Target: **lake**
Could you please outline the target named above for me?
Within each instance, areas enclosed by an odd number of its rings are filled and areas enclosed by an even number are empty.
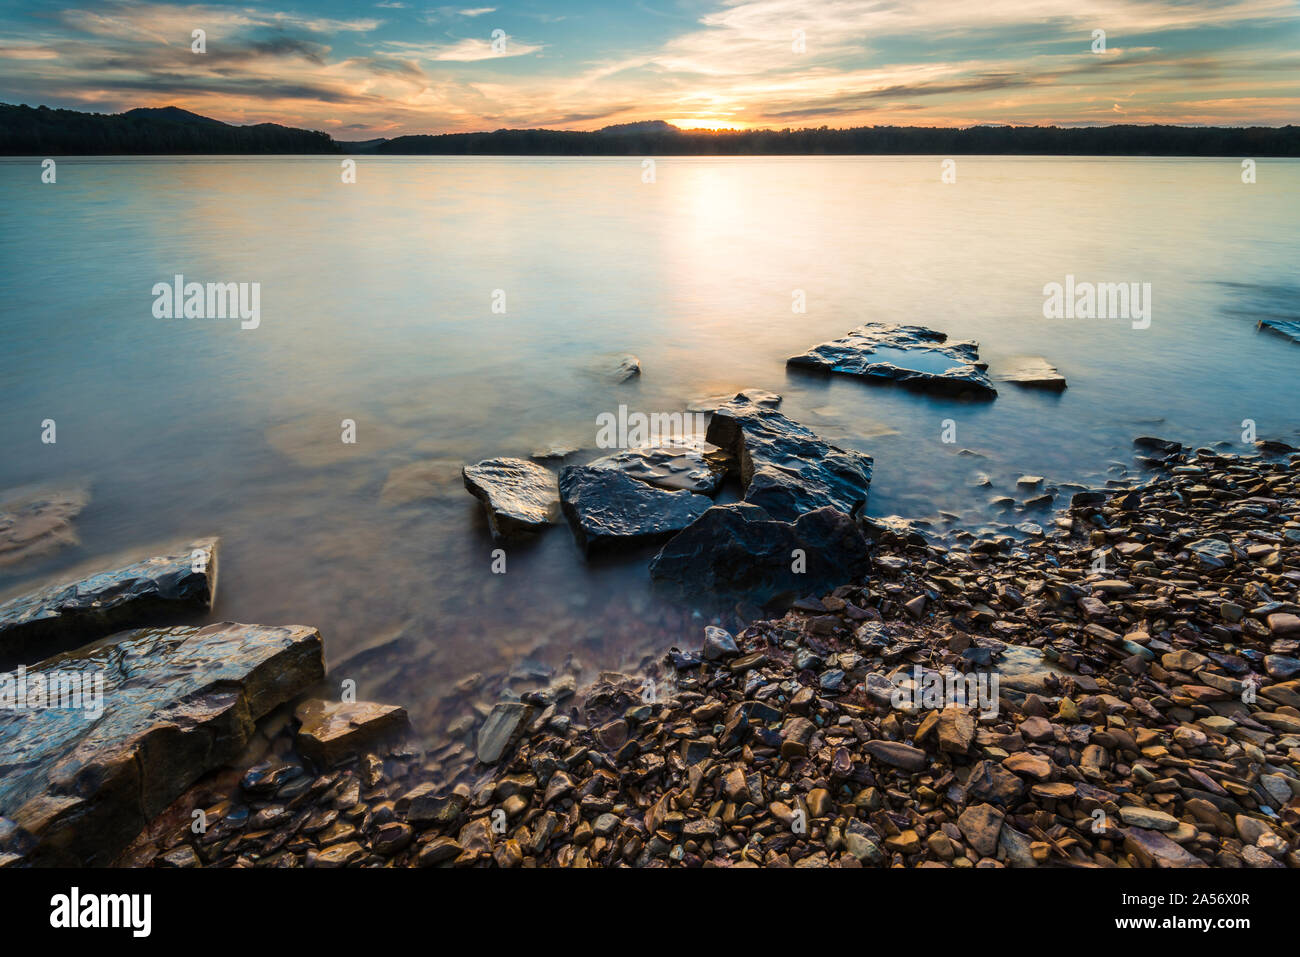
[[[61,158],[55,184],[41,184],[39,159],[0,159],[0,300],[0,487],[86,485],[90,503],[75,522],[82,543],[0,573],[0,591],[12,592],[119,555],[215,533],[223,539],[216,619],[318,625],[332,666],[365,648],[385,648],[386,673],[361,672],[359,693],[411,706],[426,733],[438,735],[437,708],[472,671],[618,668],[697,639],[708,614],[651,595],[644,553],[587,565],[564,526],[507,551],[507,573],[492,574],[492,545],[479,504],[462,487],[461,464],[556,445],[582,449],[569,463],[595,458],[596,416],[619,408],[671,414],[698,398],[753,387],[783,394],[782,411],[832,442],[876,457],[869,514],[932,518],[937,530],[1005,519],[989,500],[1015,492],[1024,471],[1057,483],[1093,484],[1134,474],[1132,437],[1147,434],[1245,451],[1243,420],[1261,436],[1300,444],[1299,344],[1255,327],[1259,317],[1300,317],[1300,160],[1260,160],[1256,183],[1242,183],[1240,159],[957,157],[955,183],[941,182],[941,157],[657,158],[650,183],[639,158],[361,157],[353,185],[341,182],[341,157]],[[784,359],[868,321],[920,324],[977,341],[993,376],[1019,356],[1045,356],[1070,382],[1061,395],[1000,383],[996,401],[974,404],[788,370]],[[181,274],[187,281],[259,284],[259,324],[245,330],[238,319],[157,318],[153,288]],[[1044,318],[1045,285],[1070,281],[1150,284],[1150,321]],[[640,357],[643,375],[620,384],[607,371],[623,352]],[[45,419],[57,422],[57,443],[41,443]],[[341,442],[342,420],[355,422],[356,444]]]

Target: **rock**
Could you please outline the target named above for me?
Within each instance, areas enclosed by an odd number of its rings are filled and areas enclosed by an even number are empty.
[[[439,866],[455,859],[461,855],[463,849],[457,841],[450,837],[444,836],[436,838],[421,849],[417,857],[417,867],[430,867]]]
[[[568,466],[562,470],[559,484],[562,507],[580,549],[587,555],[615,547],[652,544],[664,541],[688,526],[711,506],[706,497],[686,491],[666,491],[637,480],[620,471],[584,466]]]
[[[544,530],[557,519],[560,500],[555,474],[548,469],[531,461],[515,458],[496,458],[465,466],[462,473],[466,489],[483,503],[492,535],[495,540],[505,540],[518,535]]]
[[[896,382],[908,388],[943,395],[987,399],[995,398],[997,392],[985,372],[986,364],[979,361],[977,344],[973,342],[947,342],[946,334],[918,326],[904,326],[881,323],[870,323],[852,330],[846,337],[822,344],[801,355],[790,357],[786,364],[800,368],[851,375],[877,382]]]
[[[855,518],[866,504],[873,462],[870,456],[829,445],[812,431],[772,409],[739,398],[713,412],[705,439],[736,460],[746,503],[764,508],[774,520],[790,522],[807,513],[828,505]]]
[[[1181,443],[1150,436],[1138,436],[1133,441],[1133,446],[1147,450],[1156,452],[1164,456],[1177,455],[1182,449]]]
[[[729,393],[692,400],[686,410],[693,413],[712,413],[722,406],[734,401],[747,402],[772,408],[778,407],[783,399],[781,395],[757,389],[747,389],[735,394]]]
[[[731,634],[724,629],[714,626],[706,626],[702,657],[709,661],[720,661],[736,657],[740,654],[737,644]]]
[[[717,494],[727,471],[717,448],[701,440],[697,442],[684,441],[679,444],[654,447],[641,447],[622,450],[589,463],[588,468],[614,469],[652,486],[671,491],[683,490],[710,496]]]
[[[939,743],[941,750],[952,753],[965,754],[971,745],[976,729],[975,715],[967,708],[956,706],[950,706],[943,709],[940,713],[937,727]]]
[[[366,857],[366,853],[359,843],[354,841],[350,842],[334,844],[319,853],[315,860],[315,866],[322,868],[334,868],[345,867],[359,862]]]
[[[78,544],[79,540],[72,523],[88,503],[88,495],[84,489],[44,490],[31,488],[4,492],[6,499],[0,505],[0,568],[23,563],[49,554],[63,547]]]
[[[215,597],[217,580],[217,538],[201,539],[167,554],[141,561],[73,582],[46,588],[0,603],[0,665],[37,660],[122,628],[152,623],[166,616],[209,610]]]
[[[875,740],[867,742],[862,749],[877,760],[885,764],[911,771],[918,771],[926,767],[928,760],[926,754],[923,750],[898,742]]]
[[[1203,567],[1211,569],[1222,568],[1233,562],[1233,555],[1231,547],[1227,543],[1215,538],[1205,538],[1189,544],[1187,548],[1199,561]]]
[[[476,757],[483,764],[494,764],[499,760],[507,747],[513,743],[531,719],[534,710],[532,706],[516,702],[499,702],[495,706],[478,732],[476,739]]]
[[[1023,387],[1061,391],[1067,387],[1066,378],[1042,356],[1027,356],[1010,360],[1007,367],[997,374],[996,380],[1011,382]]]
[[[785,596],[795,597],[863,575],[869,565],[868,544],[859,527],[846,514],[828,507],[811,512],[790,523],[776,520],[760,507],[744,504],[710,507],[703,515],[665,545],[649,564],[653,580],[693,594],[705,593],[721,597],[738,597],[760,604]]]
[[[1131,853],[1147,866],[1163,868],[1190,867],[1206,867],[1205,863],[1175,842],[1158,831],[1144,829],[1135,825],[1126,829],[1123,849]]]
[[[1300,616],[1288,613],[1274,613],[1267,616],[1267,626],[1275,637],[1283,638],[1300,637]],[[0,607],[1,614],[4,607]]]
[[[0,710],[0,748],[6,771],[0,778],[0,817],[11,819],[22,836],[25,862],[40,866],[103,866],[201,775],[238,757],[254,733],[256,720],[325,676],[320,633],[308,627],[219,623],[201,627],[150,628],[123,633],[33,666],[25,676],[31,689],[34,675],[83,674],[99,689],[102,713],[90,721],[91,709]]]
[[[1258,320],[1257,329],[1262,329],[1290,339],[1294,342],[1300,343],[1300,320],[1287,319],[1279,317],[1268,317]]]
[[[367,702],[345,703],[311,699],[298,706],[294,714],[300,724],[296,742],[304,755],[321,767],[333,766],[346,758],[357,756],[376,742],[401,734],[410,727],[404,708]]]
[[[1005,813],[989,804],[980,804],[967,807],[957,818],[957,825],[965,839],[976,852],[984,857],[993,857],[996,853],[999,838],[1005,817]]]
[[[1156,831],[1173,831],[1180,825],[1178,819],[1166,813],[1153,809],[1132,805],[1125,805],[1120,808],[1120,815],[1125,824]]]
[[[640,376],[642,372],[641,363],[638,357],[628,352],[615,357],[611,373],[611,377],[614,382],[621,383]]]

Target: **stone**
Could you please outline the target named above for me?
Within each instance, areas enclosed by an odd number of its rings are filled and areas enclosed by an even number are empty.
[[[64,547],[80,543],[72,522],[85,507],[89,499],[87,492],[80,488],[50,490],[46,489],[29,488],[9,490],[0,504],[0,568],[25,563],[48,555]]]
[[[1022,387],[1058,391],[1063,391],[1067,386],[1066,378],[1042,356],[1026,356],[1009,360],[1008,365],[999,371],[995,378],[999,381],[1011,382]]]
[[[479,729],[476,738],[476,757],[483,764],[493,764],[499,761],[504,752],[520,735],[532,717],[534,710],[532,706],[517,702],[498,702]]]
[[[847,514],[828,507],[801,516],[792,523],[778,521],[757,505],[739,504],[712,507],[663,547],[650,563],[650,575],[655,581],[687,593],[742,598],[762,605],[781,597],[794,598],[820,588],[829,588],[864,574],[869,566],[869,545],[858,526]]]
[[[298,706],[294,715],[300,723],[297,738],[298,747],[304,755],[321,766],[328,767],[360,754],[376,742],[399,735],[409,728],[407,713],[402,707],[366,702],[343,703],[312,698]]]
[[[705,627],[705,638],[701,657],[708,661],[721,661],[740,656],[740,652],[735,640],[729,632],[722,628],[710,625]]]
[[[976,852],[984,857],[993,857],[997,851],[999,837],[1005,818],[1004,812],[988,803],[968,806],[957,818],[957,825],[965,839]]]
[[[975,715],[967,708],[956,706],[949,706],[940,711],[937,729],[940,749],[949,753],[965,754],[969,749],[975,734],[976,724]]]
[[[217,580],[217,538],[201,539],[168,553],[107,571],[76,581],[44,588],[0,603],[0,666],[35,661],[122,628],[154,623],[168,616],[207,611],[215,599]]]
[[[987,365],[979,360],[977,342],[948,342],[946,334],[923,327],[876,323],[869,323],[852,330],[843,338],[824,343],[786,361],[789,366],[810,370],[849,375],[880,383],[895,382],[907,388],[934,394],[991,400],[997,393],[985,371]]]
[[[898,742],[879,740],[873,740],[865,743],[863,750],[875,759],[884,764],[910,771],[920,771],[928,765],[927,755],[923,750]]]
[[[1267,625],[1274,636],[1283,638],[1300,637],[1300,616],[1288,613],[1274,613],[1267,616]],[[0,607],[0,612],[4,611]]]
[[[1125,832],[1124,849],[1136,857],[1147,866],[1165,868],[1206,867],[1205,863],[1177,843],[1158,831],[1145,829],[1137,826],[1129,826]]]
[[[718,493],[726,474],[726,467],[719,449],[701,439],[672,445],[624,449],[590,462],[587,467],[616,470],[649,485],[671,491],[683,490],[710,496]]]
[[[557,520],[560,504],[556,475],[551,470],[528,460],[516,458],[494,458],[463,467],[462,474],[466,489],[483,503],[492,537],[501,541],[524,534],[542,531]]]
[[[610,377],[615,383],[621,383],[640,376],[642,372],[640,358],[628,352],[614,357]]]
[[[686,491],[668,491],[654,487],[630,477],[622,471],[584,466],[568,466],[562,471],[559,483],[562,508],[579,547],[586,555],[615,548],[661,543],[687,527],[710,507],[709,498]]]
[[[1162,811],[1133,805],[1125,805],[1120,808],[1120,815],[1125,824],[1156,831],[1166,832],[1175,830],[1179,825],[1178,819]]]
[[[709,423],[706,439],[736,461],[746,503],[764,508],[773,519],[790,523],[813,510],[829,506],[855,518],[865,507],[874,463],[870,456],[827,444],[812,431],[771,408],[738,399],[716,410]]]
[[[264,626],[224,622],[201,627],[148,628],[119,634],[31,667],[26,675],[30,686],[34,675],[82,673],[101,685],[102,713],[92,719],[93,709],[0,710],[0,754],[4,755],[5,773],[0,776],[0,816],[13,822],[25,862],[35,866],[103,866],[203,774],[237,758],[254,735],[255,721],[325,677],[320,632],[303,626]]]

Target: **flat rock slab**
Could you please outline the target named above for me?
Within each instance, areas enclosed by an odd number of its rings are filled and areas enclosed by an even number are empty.
[[[63,547],[80,543],[71,523],[87,504],[89,497],[84,489],[29,491],[15,490],[5,494],[5,500],[0,505],[0,567],[15,565],[49,554]]]
[[[500,702],[492,710],[479,730],[476,737],[476,756],[479,761],[486,764],[496,763],[510,744],[517,740],[532,717],[534,710],[530,705],[517,702]]]
[[[812,431],[771,408],[739,398],[715,410],[705,438],[737,462],[744,491],[744,502],[764,508],[774,520],[792,522],[801,515],[828,506],[855,517],[866,504],[874,460],[869,455],[841,449],[825,442]]]
[[[577,543],[585,554],[621,547],[659,543],[680,532],[709,508],[711,503],[707,497],[686,491],[669,491],[653,487],[618,470],[585,466],[568,466],[562,471],[559,484],[563,512],[568,520]]]
[[[786,364],[812,370],[856,376],[871,381],[897,383],[911,389],[942,395],[983,399],[995,398],[997,392],[985,371],[988,365],[979,361],[977,343],[970,341],[948,342],[946,334],[923,327],[870,322],[851,331],[845,337],[821,344],[801,355],[790,357]]]
[[[150,623],[162,615],[210,609],[216,593],[217,571],[217,538],[207,538],[190,543],[169,554],[152,558],[69,583],[49,587],[0,603],[0,664],[34,661],[121,628]]]
[[[726,475],[725,457],[718,448],[702,440],[662,446],[625,449],[588,463],[589,468],[613,469],[655,487],[672,491],[683,490],[711,496],[717,493]]]
[[[515,458],[496,458],[465,466],[462,473],[466,489],[483,503],[493,538],[498,540],[543,530],[556,521],[559,507],[559,493],[555,474],[548,469],[531,461]]]
[[[693,400],[687,407],[687,411],[694,413],[710,413],[733,401],[745,401],[771,408],[779,407],[783,397],[778,394],[758,389],[747,389],[734,394],[726,394],[705,397]]]
[[[1063,391],[1067,386],[1066,378],[1042,356],[1027,356],[1010,360],[996,375],[997,380],[1010,382],[1026,388],[1034,388],[1055,391]]]
[[[311,699],[298,706],[294,715],[300,723],[296,741],[303,754],[322,768],[332,766],[348,758],[357,756],[373,744],[402,734],[410,727],[406,711],[401,707],[368,702],[332,702],[321,699]]]
[[[742,503],[713,507],[663,547],[650,564],[651,579],[691,594],[710,594],[727,598],[742,597],[761,605],[780,597],[799,597],[855,579],[868,568],[869,544],[856,522],[844,513],[828,507],[809,512],[792,523],[776,520],[762,508]]]
[[[0,709],[0,851],[19,855],[26,863],[45,866],[105,866],[144,827],[202,775],[238,757],[254,733],[256,720],[325,676],[321,636],[313,627],[219,623],[202,627],[150,628],[122,633],[42,662],[25,672],[25,710]],[[47,687],[68,687],[68,675],[78,675],[82,688],[96,692],[81,696],[81,707],[69,707],[67,698],[37,707],[33,698],[37,675]],[[19,694],[17,683],[0,681],[0,694]]]

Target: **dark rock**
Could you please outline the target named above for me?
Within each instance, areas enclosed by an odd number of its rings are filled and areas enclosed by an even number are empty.
[[[587,554],[617,546],[653,544],[665,540],[688,526],[711,506],[708,498],[685,491],[667,491],[650,486],[620,471],[584,466],[569,466],[562,471],[559,484],[562,507],[578,545]]]
[[[297,738],[298,747],[304,755],[321,766],[331,766],[349,757],[357,756],[373,743],[399,735],[410,727],[404,708],[367,702],[345,703],[311,699],[298,706],[294,714],[301,724]]]
[[[165,616],[209,609],[215,597],[217,578],[217,538],[196,541],[164,556],[155,557],[74,582],[42,589],[0,604],[0,666],[36,660],[121,628],[155,622]]]
[[[710,422],[706,438],[737,461],[746,502],[766,509],[772,518],[789,522],[810,511],[829,505],[855,518],[866,504],[872,471],[872,457],[826,444],[810,430],[774,410],[739,398],[716,410]]]
[[[711,496],[717,493],[726,475],[725,464],[715,447],[703,440],[656,447],[644,447],[622,450],[589,463],[588,468],[616,469],[633,478],[659,488],[672,491],[683,490]]]
[[[869,323],[853,330],[845,337],[815,347],[804,354],[788,358],[787,365],[815,370],[851,375],[877,382],[895,382],[911,389],[942,395],[989,399],[998,393],[985,372],[986,364],[979,361],[977,342],[947,342],[946,334],[918,326],[904,326],[881,323]]]
[[[219,623],[200,628],[143,629],[120,634],[34,666],[26,675],[30,687],[34,673],[79,672],[102,682],[102,712],[94,721],[84,708],[0,711],[0,749],[5,769],[0,778],[0,817],[11,819],[22,834],[27,864],[84,867],[108,864],[122,848],[202,774],[237,758],[251,738],[257,719],[324,677],[321,636],[312,628]]]
[[[761,603],[783,596],[793,596],[836,585],[864,574],[868,565],[868,543],[857,525],[844,513],[828,507],[805,514],[792,523],[774,520],[764,509],[745,504],[712,507],[662,548],[649,565],[652,579],[688,592],[740,597]]]

